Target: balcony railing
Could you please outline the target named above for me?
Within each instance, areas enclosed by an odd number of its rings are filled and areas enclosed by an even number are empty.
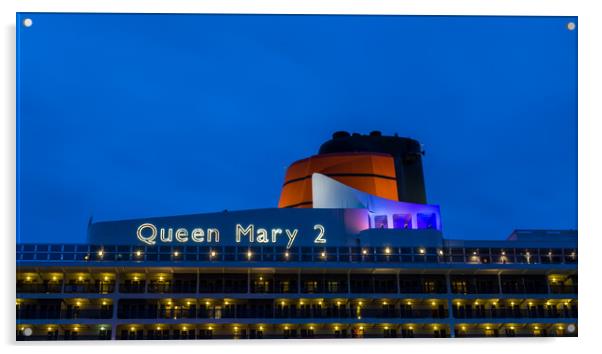
[[[514,287],[508,286],[503,286],[502,289],[502,293],[507,294],[543,294],[548,292],[547,287],[546,289],[545,283],[544,285],[537,287],[530,287],[518,286]]]
[[[74,284],[65,284],[64,289],[65,293],[93,293],[104,294],[113,293],[115,289],[115,285],[112,283],[90,284]]]
[[[211,309],[207,310],[181,309],[140,310],[132,309],[121,309],[118,313],[118,317],[122,319],[185,319],[189,318],[210,319],[241,319],[248,318],[277,319],[326,319],[330,318],[341,319],[353,318],[358,319],[368,318],[389,319],[411,319],[430,318],[437,319],[448,318],[448,311],[436,309],[432,310],[426,309],[407,310],[395,309],[391,310],[371,309],[363,309],[359,311],[346,308],[345,309],[327,308],[319,310],[309,309],[277,309]]]
[[[562,285],[550,285],[550,292],[554,294],[576,294],[578,291],[577,286]]]
[[[196,284],[180,284],[182,285],[174,284],[166,284],[150,283],[148,286],[148,292],[151,293],[196,293],[197,291]]]
[[[17,311],[16,315],[17,319],[107,319],[112,318],[113,312],[112,307],[105,309],[96,309],[74,310],[32,310],[34,311],[21,310]]]
[[[140,284],[129,284],[121,283],[123,284],[119,284],[119,292],[124,293],[143,293],[147,290],[144,283]]]
[[[47,284],[25,283],[17,283],[16,290],[17,293],[60,293],[63,291],[62,284]]]
[[[393,294],[399,293],[406,294],[441,294],[447,292],[442,288],[438,288],[431,291],[421,287],[411,287],[401,286],[399,292],[393,287],[382,288],[366,287],[352,287],[350,292],[345,284],[334,287],[302,285],[300,289],[295,286],[277,289],[261,287],[254,287],[248,288],[246,283],[234,285],[210,287],[203,286],[199,287],[199,293],[246,293],[250,293],[275,294],[356,294],[388,293]],[[182,293],[197,293],[196,284],[173,285],[167,284],[149,284],[147,289],[145,284],[123,284],[119,285],[119,293],[163,293],[167,294]],[[501,293],[495,289],[473,289],[467,290],[452,287],[452,294],[544,294],[548,293],[547,287],[528,288],[522,287],[505,287]],[[65,284],[64,293],[87,293],[108,294],[115,292],[115,284]],[[63,289],[62,285],[30,284],[17,284],[17,293],[61,293]],[[550,294],[577,294],[577,286],[563,286],[549,285]],[[279,290],[273,293],[267,291]]]
[[[577,248],[550,249],[496,248],[485,247],[477,248],[464,248],[444,246],[440,248],[427,247],[305,247],[288,249],[268,246],[252,247],[252,257],[248,257],[249,247],[209,246],[131,246],[71,244],[43,245],[29,244],[17,244],[16,261],[71,262],[130,262],[134,263],[147,262],[243,262],[247,263],[266,262],[301,262],[324,263],[332,262],[347,263],[403,263],[440,264],[459,263],[488,265],[501,264],[519,264],[523,265],[536,264],[577,264]]]
[[[250,290],[253,293],[296,293],[298,288],[296,283],[292,283],[288,285],[262,286],[258,286],[252,285]]]
[[[577,311],[569,310],[550,311],[546,310],[542,311],[523,309],[489,309],[481,311],[472,310],[472,311],[459,310],[455,307],[453,311],[453,317],[460,319],[468,319],[472,318],[479,319],[510,318],[514,318],[518,319],[525,318],[577,318]]]

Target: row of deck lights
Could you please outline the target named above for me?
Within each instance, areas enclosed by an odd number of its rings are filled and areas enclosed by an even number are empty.
[[[554,304],[549,300],[545,302],[545,305],[549,306]],[[482,303],[477,300],[473,302],[476,307],[477,306]],[[497,306],[499,302],[495,300],[491,302],[491,304]],[[511,306],[515,306],[517,302],[513,301],[509,301]],[[563,306],[568,306],[569,302],[565,301],[562,301]],[[528,301],[528,306],[532,306],[535,304],[531,301]],[[456,304],[458,306],[462,306],[463,302],[458,301]],[[561,303],[561,302],[558,302],[557,305]]]
[[[280,304],[284,307],[287,303],[287,301],[281,299]],[[358,301],[357,304],[359,308],[364,305],[363,301]],[[382,300],[382,305],[387,305],[390,303],[386,300]],[[431,301],[431,306],[436,306],[438,301]],[[101,304],[104,306],[108,304],[106,300],[102,300]],[[206,306],[210,306],[212,302],[208,301],[204,301]],[[474,305],[479,306],[480,302],[478,300],[474,301]],[[172,306],[173,303],[170,299],[167,303],[168,306]],[[229,305],[231,303],[227,300],[223,300],[225,305]],[[298,300],[300,305],[304,305],[306,303],[302,300]],[[405,303],[410,306],[414,303],[409,300]],[[340,301],[336,301],[336,306],[341,306],[342,302]],[[564,306],[568,306],[569,303],[566,301],[561,302]],[[511,301],[509,305],[513,306],[517,303],[515,301]],[[77,306],[81,306],[81,301],[77,300],[76,303]],[[459,301],[455,303],[458,306],[462,306],[462,302]],[[186,301],[186,305],[189,306],[193,303],[190,301]],[[553,305],[550,301],[546,301],[545,305]],[[529,306],[533,306],[534,302],[530,301],[528,303]],[[317,303],[322,306],[323,302],[320,299]],[[497,305],[499,301],[493,301],[492,304]],[[20,303],[18,298],[16,304]]]
[[[135,251],[135,256],[139,258],[142,257],[143,253],[140,249]],[[392,252],[390,247],[386,247],[384,250],[384,254],[390,255]],[[213,258],[217,256],[217,252],[211,249],[210,254],[210,258]],[[104,256],[104,252],[102,249],[97,252],[98,257],[101,258]],[[419,248],[418,253],[424,255],[427,251],[423,248]],[[180,257],[180,252],[176,250],[172,253],[174,257]],[[253,255],[252,251],[249,250],[247,253],[247,258],[251,259]],[[528,260],[531,258],[531,254],[528,250],[525,254],[525,256]],[[362,249],[362,255],[368,255],[368,249]],[[444,256],[444,251],[440,249],[436,252],[441,256]],[[284,256],[288,259],[290,255],[289,251],[285,251]],[[324,258],[326,257],[326,251],[321,251],[321,257]],[[479,252],[474,250],[472,253],[473,256],[478,256]],[[504,257],[506,256],[506,251],[502,250],[501,252],[501,256]],[[576,256],[575,252],[573,252],[569,255],[573,258],[577,257]],[[551,251],[547,253],[549,257],[553,257],[553,253]],[[85,256],[86,261],[89,256]]]
[[[143,252],[140,250],[136,250],[134,254],[138,258],[143,257]],[[386,247],[384,250],[385,254],[389,255],[393,252],[390,247]],[[214,258],[217,256],[217,252],[211,249],[210,254],[210,258]],[[103,250],[99,250],[97,253],[98,257],[101,258],[105,255]],[[247,253],[247,259],[251,259],[253,255],[253,252],[249,250]],[[174,257],[180,257],[180,252],[176,250],[172,253]],[[424,255],[427,251],[423,248],[419,248],[419,254]],[[284,257],[288,259],[290,256],[290,251],[284,251]],[[362,255],[368,255],[368,249],[362,249]],[[325,251],[322,251],[320,255],[325,258],[327,254]],[[444,254],[443,250],[439,250],[438,252],[439,256]],[[87,260],[90,258],[86,255],[85,258]]]
[[[526,326],[521,326],[519,327],[524,327],[526,328],[531,327],[532,329],[537,331],[541,329],[542,328],[538,325],[524,325]],[[497,328],[507,328],[511,330],[515,330],[517,326],[511,325],[504,325],[500,326],[497,326]],[[564,325],[559,324],[555,326],[558,330],[562,330],[561,331],[565,329]],[[484,328],[486,330],[491,330],[494,328],[490,325],[485,325]],[[467,326],[465,325],[461,325],[460,328],[463,332],[467,330]]]
[[[82,275],[78,275],[76,279],[77,279],[78,282],[82,282],[87,279],[86,278],[86,277]],[[59,278],[58,276],[54,275],[50,278],[53,282],[57,282],[63,278],[61,277]],[[112,279],[108,276],[106,275],[102,277],[102,280],[106,282],[110,281]],[[25,278],[26,283],[27,282],[29,282],[33,281],[33,280],[32,276],[28,275]]]
[[[136,250],[134,253],[137,258],[141,258],[143,256],[143,252],[140,250]],[[217,256],[217,252],[211,249],[210,253],[210,257],[213,258]],[[97,253],[98,257],[101,258],[105,255],[103,250],[99,250]],[[180,256],[180,252],[176,250],[176,251],[172,252],[174,257],[178,257]],[[249,250],[248,255],[249,259],[252,255],[252,254]],[[85,256],[85,259],[87,260],[90,258],[87,256]]]
[[[140,250],[136,250],[134,254],[137,258],[141,258],[143,256],[143,252]],[[386,247],[384,250],[384,254],[390,255],[392,252],[390,247]],[[419,248],[417,252],[421,255],[425,255],[427,251],[423,248]],[[527,261],[530,261],[531,255],[530,251],[526,251],[524,255],[527,259]],[[214,258],[217,256],[217,252],[211,249],[210,254],[210,258]],[[100,249],[97,253],[98,257],[101,258],[104,256],[104,250]],[[176,250],[173,252],[173,256],[177,258],[180,256],[180,252]],[[247,253],[247,258],[251,260],[253,253],[249,250]],[[444,251],[440,248],[437,252],[440,256],[444,256]],[[289,251],[284,251],[284,257],[288,259],[290,255]],[[573,252],[569,255],[572,259],[576,259],[576,254],[577,253]],[[362,249],[362,255],[368,255],[368,249]],[[501,253],[502,258],[506,258],[506,251],[502,250]],[[479,254],[478,250],[472,252],[472,256],[475,257]],[[322,250],[321,255],[322,258],[326,258],[326,252]],[[547,255],[551,258],[553,254],[550,250]],[[89,256],[87,254],[84,258],[85,260],[89,260]]]
[[[293,301],[280,300],[280,305],[284,306],[288,303]],[[360,307],[364,305],[364,302],[360,300],[356,303]],[[342,306],[342,301],[338,300],[335,302],[337,306]],[[211,306],[212,302],[210,301],[206,301],[203,303],[207,306]],[[437,306],[437,301],[431,301],[431,306]],[[388,305],[389,301],[386,300],[382,301],[382,305]],[[231,301],[227,300],[224,300],[224,305],[229,305]],[[304,305],[306,302],[303,300],[299,300],[299,305]],[[319,300],[316,302],[319,306],[323,304],[323,300]],[[168,306],[172,306],[173,302],[170,300],[168,300],[167,303]],[[408,305],[412,305],[413,303],[410,299],[405,303]],[[189,306],[193,303],[190,301],[186,301],[186,305]],[[353,303],[350,300],[349,303]]]
[[[57,331],[59,330],[59,326],[53,327],[55,326],[50,325],[46,327],[46,329],[48,332]],[[80,327],[76,326],[69,328],[75,332],[79,332],[80,331]],[[106,329],[107,328],[103,325],[102,325],[98,327],[100,331],[105,331]],[[23,331],[28,328],[32,329],[31,328],[30,326],[22,326],[21,325],[20,330]]]
[[[531,263],[532,255],[528,250],[524,255],[527,263]],[[501,251],[501,255],[500,260],[505,263],[507,260],[505,251]],[[478,257],[479,253],[478,251],[472,251],[472,259],[473,261]],[[216,251],[212,250],[210,253],[210,259],[213,260],[217,255]],[[139,249],[134,253],[139,260],[143,254]],[[322,259],[327,259],[327,254],[324,250],[319,254]],[[386,247],[384,250],[385,255],[390,255],[392,252],[390,248]],[[418,253],[421,255],[425,255],[427,251],[423,248],[419,248]],[[252,251],[249,250],[247,253],[247,259],[250,260],[252,259],[253,255]],[[176,250],[173,253],[173,257],[177,259],[180,255],[180,252]],[[104,254],[104,250],[99,250],[97,254],[99,258],[102,258]],[[364,256],[368,255],[368,251],[366,249],[362,249],[362,255]],[[290,254],[287,250],[284,254],[285,259],[289,259]],[[437,252],[439,256],[444,256],[444,251],[440,249]],[[570,255],[573,260],[576,259],[576,255],[574,251]],[[552,252],[547,252],[550,259],[553,257]],[[84,258],[85,260],[89,260],[89,256],[87,254]]]
[[[60,329],[59,327],[47,326],[46,329],[49,332]],[[287,325],[282,325],[283,330],[289,330],[291,326]],[[332,325],[333,330],[339,330],[341,326],[337,325]],[[77,332],[81,329],[77,326],[70,328],[74,331]],[[555,325],[559,330],[563,330],[565,326],[561,325]],[[532,325],[533,330],[539,330],[540,326],[536,325]],[[232,327],[234,331],[238,331],[240,326],[236,325]],[[434,330],[438,329],[440,325],[433,324],[432,326]],[[154,328],[157,330],[161,330],[165,328],[159,325]],[[467,329],[466,325],[461,325],[460,329],[464,331]],[[490,330],[493,328],[489,325],[485,325],[485,330]],[[137,327],[135,326],[130,326],[130,331],[135,331]],[[106,330],[105,326],[102,325],[98,328],[102,331]],[[516,329],[515,325],[511,325],[507,327],[512,330]],[[389,325],[383,325],[382,327],[386,330],[390,329]],[[310,330],[314,330],[316,328],[312,325],[307,326]],[[212,330],[214,329],[213,325],[209,325],[206,329]],[[188,326],[182,326],[181,329],[185,331],[188,330]],[[264,330],[264,326],[259,324],[258,329],[260,330]],[[412,330],[415,328],[411,325],[407,325],[408,329]],[[358,328],[362,331],[365,327],[361,324]],[[19,327],[22,331],[29,327],[25,326]]]
[[[45,329],[49,332],[58,331],[60,327],[48,326]],[[240,329],[239,325],[234,325],[232,329],[234,333],[238,333]],[[538,325],[532,325],[531,327],[533,331],[538,331],[542,328]],[[340,330],[342,326],[336,325],[332,325],[332,329],[336,331]],[[488,324],[483,327],[487,332],[494,328]],[[561,324],[555,326],[558,330],[562,331],[566,328]],[[431,328],[436,331],[439,330],[440,326],[434,323]],[[511,330],[515,330],[516,328],[513,324],[508,326],[502,326]],[[130,332],[135,332],[138,328],[135,326],[130,326],[129,328]],[[286,331],[290,329],[290,325],[282,325],[282,329]],[[459,330],[465,331],[469,328],[465,325],[461,325]],[[159,325],[155,327],[158,332],[166,328]],[[314,325],[308,325],[307,328],[312,331],[316,329]],[[80,328],[76,326],[71,328],[74,332],[79,332]],[[22,332],[31,327],[23,326],[19,328]],[[384,330],[389,330],[390,326],[385,324],[386,325],[381,325]],[[265,329],[263,325],[258,325],[257,327],[261,332]],[[363,325],[356,326],[361,332],[365,329]],[[180,326],[181,330],[188,331],[188,326]],[[208,325],[207,330],[214,330],[214,325]],[[101,332],[106,330],[105,326],[101,325],[99,328]],[[407,329],[414,330],[414,325],[407,325]]]
[[[281,328],[287,331],[291,329],[291,326],[285,324],[283,325],[273,325],[276,326],[281,326]],[[333,330],[337,331],[346,326],[335,325],[331,325]],[[233,325],[232,330],[237,333],[241,328],[237,325]],[[440,325],[434,324],[430,326],[435,330],[438,330],[440,327]],[[316,327],[313,325],[307,325],[307,328],[314,331]],[[207,328],[209,331],[215,329],[214,325],[208,325]],[[130,331],[132,332],[136,331],[137,327],[135,326],[130,326]],[[154,328],[159,331],[165,328],[159,325]],[[266,328],[262,325],[258,325],[257,328],[262,331]],[[388,325],[381,325],[383,329],[387,330],[391,327]],[[415,326],[411,325],[407,325],[407,329],[413,330]],[[181,326],[180,328],[185,331],[189,330],[187,326]],[[357,328],[361,330],[365,329],[364,325],[359,325]],[[347,326],[353,326],[352,324]],[[104,328],[101,329],[104,330]]]

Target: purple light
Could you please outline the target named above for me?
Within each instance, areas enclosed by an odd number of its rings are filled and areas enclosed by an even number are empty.
[[[388,220],[387,224],[388,228],[401,229],[433,229],[441,231],[441,222],[439,206],[435,205],[421,204],[394,201],[381,198],[372,198],[370,205],[370,216],[373,221],[377,217],[380,221],[384,216]],[[374,221],[371,225],[375,227]]]

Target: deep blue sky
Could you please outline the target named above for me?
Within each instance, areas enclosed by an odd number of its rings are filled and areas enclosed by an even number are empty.
[[[286,167],[293,161],[314,154],[336,129],[365,133],[374,130],[416,138],[426,146],[424,162],[428,201],[441,206],[444,234],[454,238],[503,238],[516,228],[577,228],[577,31],[567,31],[567,23],[577,18],[312,16],[31,14],[33,27],[18,26],[18,131],[19,242],[84,242],[89,216],[101,220],[268,207],[276,207]]]

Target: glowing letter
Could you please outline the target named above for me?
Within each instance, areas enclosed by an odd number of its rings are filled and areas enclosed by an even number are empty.
[[[237,223],[236,228],[236,242],[239,243],[241,242],[241,235],[249,235],[249,242],[254,242],[254,225],[252,224],[247,227],[248,228],[243,229],[241,225]]]
[[[163,242],[172,242],[173,238],[173,229],[171,228],[168,229],[167,236],[165,234],[165,230],[166,229],[162,228],[160,230],[160,240]]]
[[[216,237],[215,238],[214,241],[218,243],[219,243],[219,230],[215,228],[208,228],[207,231],[207,242],[212,242],[212,236]]]
[[[298,232],[297,228],[296,230],[295,228],[291,234],[290,230],[287,229],[285,230],[288,238],[288,242],[286,248],[289,249],[292,245],[296,236],[297,236]]]
[[[277,236],[278,234],[282,234],[282,229],[272,229],[271,233],[272,243],[276,243],[277,241]]]
[[[317,237],[315,238],[314,243],[317,243],[322,244],[327,242],[327,240],[323,238],[322,238],[325,234],[325,229],[323,225],[318,224],[314,226],[314,230],[319,230],[319,233]]]
[[[140,225],[137,230],[137,238],[141,241],[149,245],[153,245],[156,243],[155,241],[157,234],[157,229],[153,224],[147,223],[143,223],[145,224]],[[151,230],[151,235],[147,236],[143,236],[143,230],[147,228]]]
[[[260,228],[257,231],[257,242],[262,243],[268,243],[269,241],[268,233],[266,229]]]
[[[188,240],[188,233],[187,229],[183,228],[178,228],[175,234],[175,239],[179,242],[187,242]]]
[[[193,242],[203,242],[205,241],[204,236],[205,234],[203,230],[199,228],[194,228],[191,234],[191,238]]]

